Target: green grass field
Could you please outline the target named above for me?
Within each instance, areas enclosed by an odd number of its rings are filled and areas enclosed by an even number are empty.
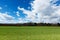
[[[25,27],[27,26],[23,27],[19,27],[15,26],[17,27],[9,26],[5,27],[7,26],[2,27],[4,26],[0,26],[0,40],[60,40],[60,27],[46,27],[48,26],[44,27],[46,26],[42,27],[37,27],[39,26],[34,27],[30,26],[32,27]]]

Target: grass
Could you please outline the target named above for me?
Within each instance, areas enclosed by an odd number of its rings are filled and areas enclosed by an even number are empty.
[[[26,27],[28,26],[23,27],[19,27],[15,26],[17,27],[9,26],[5,27],[7,26],[1,26],[0,29],[0,40],[60,40],[60,27],[46,27],[48,26],[44,27],[46,26],[42,27],[37,27],[39,26],[34,27],[30,26],[32,27]]]

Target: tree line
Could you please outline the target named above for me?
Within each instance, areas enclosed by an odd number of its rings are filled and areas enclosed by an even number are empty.
[[[0,26],[60,26],[60,23],[33,23],[29,22],[31,23],[22,23],[10,24],[0,24]]]

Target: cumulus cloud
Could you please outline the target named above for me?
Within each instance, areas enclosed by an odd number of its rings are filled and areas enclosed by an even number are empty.
[[[56,6],[56,4],[53,4],[57,1],[59,0],[34,0],[34,1],[30,3],[32,7],[32,11],[27,10],[23,8],[20,8],[18,5],[18,10],[22,10],[24,14],[28,15],[26,17],[26,19],[28,19],[33,22],[40,23],[38,22],[49,23],[58,23],[60,19],[60,6]]]
[[[27,21],[25,17],[25,19],[21,18],[18,18],[18,22],[16,23],[27,23],[28,21],[28,19]]]
[[[27,15],[25,18],[20,18],[14,19],[16,18],[10,15],[8,15],[8,12],[2,13],[0,13],[0,23],[25,23],[29,22],[42,23],[40,22],[45,23],[60,23],[60,4],[59,6],[55,6],[57,5],[53,3],[57,3],[55,2],[59,0],[34,0],[34,1],[30,3],[32,8],[31,9],[33,10],[27,10],[23,8],[22,9],[19,5],[18,8],[19,12],[18,10],[16,13],[17,16],[21,16],[20,15],[19,11],[24,11],[22,12]],[[0,7],[1,10],[3,8],[1,7]],[[31,8],[29,7],[28,7],[29,9]]]
[[[30,19],[30,21],[35,20],[37,20],[35,18],[36,16],[32,11],[26,10],[23,8],[18,7],[18,10],[22,10],[24,14],[27,14],[26,18],[27,20]]]
[[[16,23],[13,16],[9,15],[5,12],[6,13],[0,13],[0,23]]]
[[[24,20],[27,18],[23,19],[25,18],[17,18],[17,20],[14,16],[7,14],[10,12],[1,13],[0,11],[0,23],[4,24],[4,23],[8,24],[12,23],[10,24],[21,23],[26,23],[30,20]],[[16,16],[21,16],[19,14]]]
[[[18,10],[22,10],[24,14],[26,14],[27,15],[26,18],[23,19],[23,18],[18,18],[16,22],[15,19],[13,16],[7,14],[9,12],[5,12],[5,13],[0,13],[0,23],[25,23],[25,22],[36,22],[36,23],[39,23],[39,22],[44,22],[44,23],[57,23],[57,22],[60,22],[60,6],[56,6],[56,4],[52,4],[59,0],[53,0],[53,1],[52,0],[36,0],[30,3],[32,7],[32,10],[30,11],[30,10],[26,10],[27,9],[21,8],[18,6]],[[16,12],[16,14],[17,16],[20,16],[20,14],[19,11]],[[2,9],[2,7],[0,7],[0,9]],[[52,1],[52,2],[51,1]],[[51,2],[51,3],[50,2]]]

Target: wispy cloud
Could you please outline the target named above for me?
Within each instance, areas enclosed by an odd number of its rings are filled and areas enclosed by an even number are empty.
[[[20,14],[18,10],[16,13],[17,16],[20,16]]]

